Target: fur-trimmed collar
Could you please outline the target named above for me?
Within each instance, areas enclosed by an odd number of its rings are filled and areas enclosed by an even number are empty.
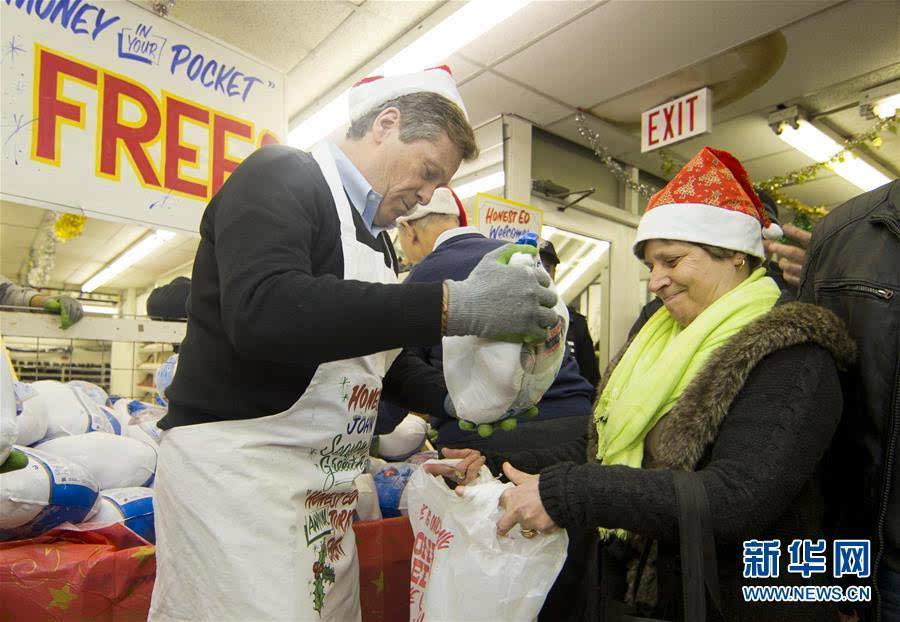
[[[654,466],[679,470],[695,470],[699,462],[717,436],[720,425],[753,368],[767,355],[790,346],[806,343],[815,343],[831,353],[839,369],[845,369],[855,360],[856,348],[842,321],[828,309],[806,303],[792,302],[774,307],[771,311],[749,324],[713,353],[670,412],[660,420],[654,433],[658,442],[654,452]],[[595,462],[597,453],[597,428],[591,420],[588,447],[588,461]],[[617,355],[607,368],[599,396],[630,342]]]

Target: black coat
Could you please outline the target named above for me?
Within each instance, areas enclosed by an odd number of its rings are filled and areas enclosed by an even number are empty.
[[[747,605],[741,596],[742,540],[779,538],[786,545],[794,538],[814,538],[823,535],[823,503],[817,471],[820,460],[832,437],[840,415],[841,397],[836,365],[847,366],[853,358],[853,345],[839,320],[832,313],[811,305],[793,303],[779,306],[752,323],[716,351],[673,408],[647,437],[645,456],[654,460],[641,469],[596,464],[596,429],[592,424],[580,444],[519,453],[506,458],[524,472],[540,472],[540,494],[543,505],[556,524],[569,530],[573,571],[559,582],[570,589],[573,576],[580,582],[577,594],[552,594],[547,604],[556,608],[555,619],[602,620],[598,588],[597,527],[624,528],[645,542],[658,541],[658,557],[640,580],[639,599],[651,605],[653,615],[678,620],[681,614],[679,565],[677,556],[679,507],[673,481],[673,471],[696,471],[708,495],[716,543],[724,616],[729,622],[749,620],[826,621],[834,609],[829,605]],[[625,568],[636,565],[637,550],[622,545],[613,560],[608,546],[604,552],[606,570],[612,573],[613,597],[622,599],[635,577],[625,578]],[[824,583],[828,578],[816,577],[807,581],[781,570],[785,582]],[[490,466],[494,469],[503,458],[490,455]],[[617,356],[604,376],[608,379],[618,360]]]
[[[829,309],[845,321],[859,348],[859,361],[842,376],[845,406],[844,413],[829,462],[833,494],[828,497],[837,535],[871,539],[876,548],[873,554],[873,578],[881,565],[900,573],[900,392],[900,181],[895,181],[878,189],[865,193],[831,211],[814,230],[800,288],[799,300],[815,303]]]

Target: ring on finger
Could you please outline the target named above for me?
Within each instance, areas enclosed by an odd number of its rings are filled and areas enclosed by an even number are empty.
[[[521,534],[524,538],[529,539],[533,538],[538,532],[534,529],[528,528],[524,528],[520,527]]]

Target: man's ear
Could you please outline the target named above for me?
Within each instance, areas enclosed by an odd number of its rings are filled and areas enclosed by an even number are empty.
[[[395,107],[388,107],[381,112],[373,122],[372,133],[373,140],[378,144],[385,140],[392,131],[399,131],[400,113],[399,109]]]

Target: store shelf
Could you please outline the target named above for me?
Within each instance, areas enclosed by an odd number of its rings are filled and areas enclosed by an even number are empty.
[[[33,382],[39,380],[54,380],[62,382],[67,382],[73,380],[84,380],[95,384],[107,390],[109,389],[111,372],[109,364],[75,364],[38,362],[13,358],[12,363],[20,382]]]
[[[174,353],[174,347],[170,344],[156,343],[152,343],[141,346],[140,351],[146,353]]]

